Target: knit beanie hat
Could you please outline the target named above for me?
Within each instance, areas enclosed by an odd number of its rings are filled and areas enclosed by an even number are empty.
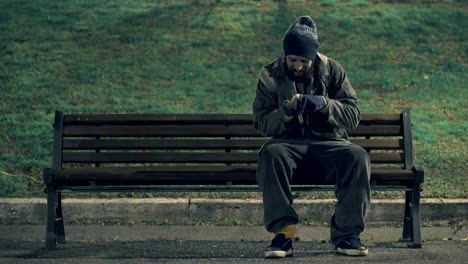
[[[295,55],[304,57],[311,60],[314,60],[318,51],[320,44],[318,40],[317,30],[316,25],[312,19],[308,16],[303,16],[294,21],[291,25],[284,36],[283,41],[283,47],[285,56],[290,55]]]

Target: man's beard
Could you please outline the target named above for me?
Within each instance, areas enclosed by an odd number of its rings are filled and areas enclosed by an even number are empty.
[[[287,67],[285,64],[286,74],[291,81],[300,82],[305,82],[310,79],[310,76],[312,72],[313,67],[305,71],[301,71],[301,73],[300,75],[296,75],[294,70]]]

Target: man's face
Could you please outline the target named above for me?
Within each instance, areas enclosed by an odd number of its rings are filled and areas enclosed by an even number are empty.
[[[288,70],[291,72],[295,79],[295,80],[299,80],[303,79],[308,71],[312,69],[313,61],[301,56],[293,55],[287,55],[286,58],[286,62]]]

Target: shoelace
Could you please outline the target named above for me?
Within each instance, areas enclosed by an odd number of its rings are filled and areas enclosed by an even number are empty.
[[[355,247],[359,249],[365,249],[365,247],[362,243],[359,237],[353,237],[347,240],[347,242],[353,247]]]
[[[288,239],[287,239],[283,236],[275,236],[272,241],[271,244],[271,246],[278,246],[283,247],[288,243]]]

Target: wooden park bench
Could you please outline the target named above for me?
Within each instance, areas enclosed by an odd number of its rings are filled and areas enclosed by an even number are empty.
[[[259,191],[255,177],[257,153],[262,144],[269,139],[257,134],[252,124],[251,114],[97,114],[65,115],[61,112],[56,112],[54,126],[53,159],[52,168],[46,168],[43,175],[46,186],[48,207],[47,212],[46,249],[55,249],[59,243],[65,243],[64,220],[62,215],[61,192],[68,191],[216,191]],[[409,111],[405,110],[400,114],[363,114],[358,128],[349,132],[350,140],[368,151],[372,163],[371,176],[371,190],[376,191],[402,191],[406,192],[402,241],[408,242],[411,247],[421,247],[420,193],[424,176],[424,170],[413,167],[412,125]],[[292,182],[293,191],[334,190],[334,182],[311,179],[306,182]]]

